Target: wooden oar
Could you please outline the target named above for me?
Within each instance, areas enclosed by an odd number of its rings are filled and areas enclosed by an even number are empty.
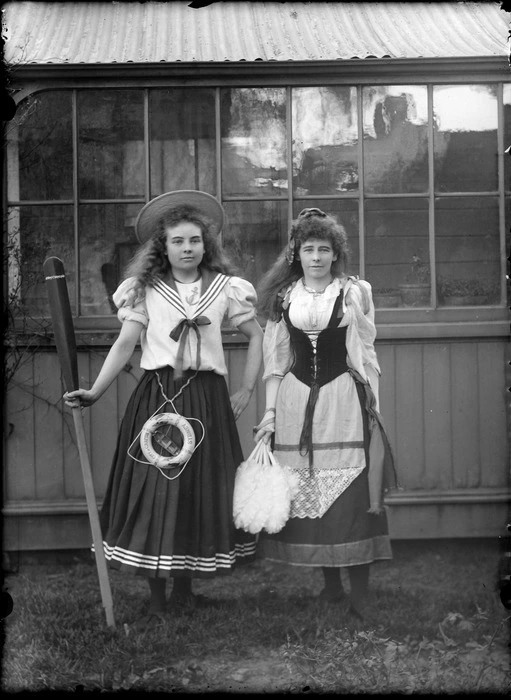
[[[63,263],[58,257],[50,257],[45,260],[43,267],[47,289],[56,347],[60,361],[64,381],[67,391],[79,389],[77,357],[75,335]],[[81,407],[75,407],[72,411],[89,517],[102,600],[108,626],[115,627],[112,596],[105,557],[101,530],[84,428]]]

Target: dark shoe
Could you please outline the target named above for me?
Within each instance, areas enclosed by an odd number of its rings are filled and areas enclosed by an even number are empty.
[[[131,625],[130,626],[134,631],[143,633],[149,631],[156,629],[163,626],[165,621],[165,614],[162,612],[151,612],[141,618]]]
[[[318,599],[321,604],[342,604],[347,601],[347,597],[346,593],[342,590],[338,591],[334,593],[326,590],[327,589],[322,589],[319,595]]]
[[[350,604],[347,610],[347,614],[354,618],[356,620],[360,622],[362,622],[366,621],[366,617],[364,613],[361,611],[357,609],[351,604]]]
[[[167,606],[169,610],[175,611],[184,610],[202,609],[203,608],[211,607],[215,604],[211,599],[203,595],[199,594],[178,595],[171,593]]]

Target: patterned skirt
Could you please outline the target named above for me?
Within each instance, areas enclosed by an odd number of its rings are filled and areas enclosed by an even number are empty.
[[[165,401],[161,388],[171,400],[194,372],[188,371],[176,382],[171,367],[145,372],[129,400],[121,426],[106,493],[100,516],[106,560],[111,567],[150,577],[210,577],[230,573],[235,565],[255,560],[255,537],[234,528],[232,510],[235,470],[244,459],[224,377],[212,372],[199,372],[173,402],[176,412],[186,417],[199,419],[205,427],[204,438],[179,477],[170,481],[164,474],[172,477],[179,469],[165,469],[163,474],[153,465],[143,464],[148,461],[141,450],[138,436],[144,424]],[[191,420],[198,444],[202,435],[201,425]],[[174,412],[172,405],[168,404],[158,412]]]
[[[370,563],[377,560],[392,558],[386,513],[375,515],[367,512],[370,506],[368,485],[369,445],[368,417],[364,405],[362,390],[350,374],[346,372],[321,388],[315,408],[312,426],[312,465],[308,454],[301,453],[299,447],[300,437],[309,388],[289,372],[280,385],[276,408],[276,424],[274,454],[278,461],[291,467],[299,473],[300,491],[292,506],[290,519],[279,533],[271,535],[264,532],[259,536],[258,553],[260,557],[296,565],[310,566],[341,567]]]

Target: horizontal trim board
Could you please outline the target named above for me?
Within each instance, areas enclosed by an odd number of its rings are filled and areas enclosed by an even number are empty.
[[[201,63],[112,64],[18,65],[11,78],[11,88],[26,86],[27,81],[37,81],[46,86],[52,81],[55,87],[112,87],[112,81],[118,80],[124,86],[169,87],[173,85],[202,86],[209,83],[219,86],[237,85],[243,86],[290,84],[318,85],[336,83],[385,84],[391,78],[393,82],[417,84],[431,82],[452,83],[490,82],[500,80],[510,81],[508,59],[504,56],[496,57],[413,59],[353,59],[330,61],[272,61]]]
[[[460,489],[445,491],[403,491],[393,493],[385,497],[385,503],[391,506],[416,504],[427,505],[451,503],[455,504],[470,503],[496,503],[511,502],[511,494],[509,490],[500,488],[494,489]],[[87,505],[85,499],[70,499],[55,501],[28,501],[6,502],[2,510],[3,516],[55,515],[87,513]],[[103,501],[98,500],[98,509]]]

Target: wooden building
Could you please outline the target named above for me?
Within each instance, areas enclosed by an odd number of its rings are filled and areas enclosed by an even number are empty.
[[[305,206],[318,206],[337,216],[348,232],[352,251],[351,272],[371,281],[377,307],[377,350],[382,368],[381,401],[403,488],[386,499],[393,538],[493,537],[500,534],[508,519],[509,455],[509,322],[506,281],[510,202],[511,87],[507,43],[510,15],[496,2],[398,3],[218,2],[197,8],[186,2],[7,2],[2,6],[9,87],[18,107],[14,118],[5,123],[5,249],[10,253],[5,293],[15,322],[9,326],[4,414],[4,551],[88,547],[91,539],[71,415],[63,406],[60,370],[52,340],[41,264],[49,254],[64,260],[74,315],[82,386],[92,382],[120,326],[110,298],[136,245],[133,222],[144,202],[165,191],[184,188],[206,190],[222,200],[227,218],[222,241],[244,273],[255,284],[286,241],[289,222]],[[136,359],[85,417],[98,502],[104,493],[120,418],[139,374]],[[236,331],[224,329],[231,389],[237,389],[247,347]],[[259,420],[264,400],[261,382],[239,425],[245,450],[252,449],[252,428]]]

